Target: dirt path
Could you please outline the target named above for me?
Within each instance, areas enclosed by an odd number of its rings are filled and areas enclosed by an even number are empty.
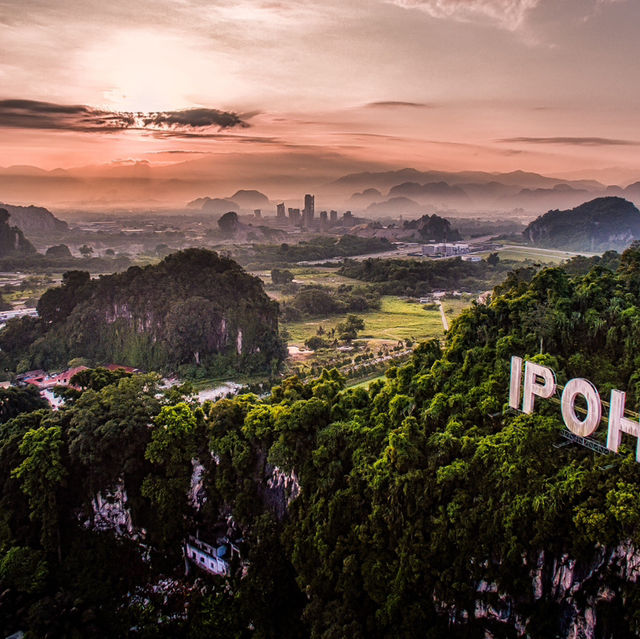
[[[449,325],[447,317],[446,317],[442,303],[439,300],[438,304],[441,316],[443,327],[445,331],[449,331]]]

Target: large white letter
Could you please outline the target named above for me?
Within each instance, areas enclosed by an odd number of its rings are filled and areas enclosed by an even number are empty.
[[[637,437],[636,461],[640,462],[640,423],[629,419],[624,416],[626,397],[626,393],[618,390],[612,390],[611,395],[609,419],[607,443],[607,448],[616,453],[617,452],[621,442],[623,432]]]
[[[525,374],[522,412],[529,414],[533,412],[534,404],[534,396],[536,395],[542,398],[549,398],[555,393],[556,387],[555,375],[553,371],[546,367],[527,361],[525,365]],[[544,380],[544,384],[539,384],[535,378],[540,378]]]
[[[522,358],[514,356],[511,357],[511,371],[509,395],[509,406],[514,409],[518,410],[520,406],[522,374]]]
[[[597,429],[600,423],[602,414],[602,407],[600,397],[596,388],[587,379],[577,378],[569,381],[565,386],[561,400],[561,407],[563,419],[565,424],[571,432],[582,437],[588,437]],[[577,395],[582,395],[586,399],[587,405],[587,414],[584,420],[581,420],[576,416],[574,406]]]

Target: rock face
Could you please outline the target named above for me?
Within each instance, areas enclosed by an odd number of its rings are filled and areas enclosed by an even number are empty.
[[[68,227],[67,223],[57,218],[47,208],[32,206],[24,207],[0,203],[0,208],[7,210],[10,216],[10,224],[14,225],[26,233],[41,234],[55,232],[63,232],[68,231]]]
[[[119,481],[112,489],[99,492],[94,496],[91,503],[92,509],[91,516],[83,524],[88,528],[99,531],[112,531],[121,536],[126,536],[133,539],[141,536],[141,532],[134,529],[131,513],[128,504],[127,494],[123,481]]]
[[[453,623],[483,627],[486,636],[557,637],[564,639],[615,639],[623,635],[617,624],[617,612],[626,605],[626,593],[634,591],[640,576],[640,551],[628,541],[613,548],[600,548],[590,561],[578,561],[568,556],[552,557],[541,551],[530,570],[531,590],[519,593],[517,597],[500,592],[496,584],[482,581],[477,584],[473,610],[459,610],[441,606],[441,613],[449,615]],[[547,610],[548,614],[545,619],[540,618],[540,610]],[[538,609],[538,618],[533,618],[531,612]]]
[[[595,199],[569,210],[552,210],[530,223],[523,233],[525,239],[540,246],[581,251],[599,252],[607,250],[624,250],[635,240],[640,239],[640,212],[631,202],[619,197],[605,197]]]
[[[31,243],[26,239],[22,231],[18,228],[9,224],[10,218],[8,211],[0,207],[0,257],[10,256],[9,255],[34,253],[35,249]]]

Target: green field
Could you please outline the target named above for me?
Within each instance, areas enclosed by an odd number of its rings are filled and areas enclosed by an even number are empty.
[[[442,300],[443,308],[448,319],[449,323],[464,310],[470,307],[472,301],[468,298],[453,298]]]
[[[435,337],[442,337],[443,331],[439,310],[425,311],[420,304],[408,302],[397,297],[386,296],[382,299],[381,310],[357,314],[365,321],[365,330],[358,336],[362,339],[396,341],[407,339],[419,341]],[[306,339],[316,334],[318,327],[322,325],[325,330],[329,329],[345,319],[346,315],[335,315],[333,316],[284,324],[290,335],[289,344],[301,347]]]
[[[506,260],[524,261],[529,260],[541,263],[550,264],[557,264],[567,260],[579,253],[553,249],[545,249],[529,246],[520,246],[510,245],[498,251],[500,258]]]

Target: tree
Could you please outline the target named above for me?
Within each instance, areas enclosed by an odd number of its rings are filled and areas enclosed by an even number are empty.
[[[24,388],[12,387],[5,389],[0,388],[0,423],[5,422],[13,418],[22,413],[28,413],[40,409],[48,408],[48,404],[46,400],[41,397],[38,389],[31,384]]]
[[[61,258],[71,258],[72,256],[71,252],[69,248],[66,244],[58,244],[60,245],[55,245],[48,248],[45,253],[46,257]]]
[[[92,255],[94,251],[92,247],[85,244],[79,248],[79,251],[83,257],[87,258],[91,255]]]
[[[288,270],[272,269],[271,272],[271,276],[273,284],[278,285],[285,285],[293,281],[294,277],[292,272]]]
[[[305,341],[305,345],[308,349],[312,350],[316,350],[328,347],[328,342],[320,336],[316,335],[309,338]]]
[[[18,451],[24,456],[22,463],[10,473],[21,482],[23,491],[28,498],[30,510],[30,519],[40,521],[41,533],[41,542],[44,549],[49,552],[57,549],[58,558],[61,563],[61,555],[58,501],[58,493],[68,473],[62,462],[63,446],[62,429],[58,426],[47,427],[42,426],[37,429],[29,430],[24,436]]]
[[[239,223],[237,213],[230,211],[220,217],[217,222],[220,229],[225,235],[233,235],[237,231]]]
[[[142,494],[151,500],[157,512],[159,525],[161,532],[159,536],[164,543],[168,543],[183,534],[184,520],[189,508],[188,494],[192,473],[192,461],[196,456],[204,434],[198,430],[198,417],[203,415],[199,408],[197,416],[188,404],[182,402],[174,406],[163,407],[154,421],[154,429],[144,457],[154,465],[156,471],[145,478],[142,488]]]
[[[336,328],[337,330],[339,339],[345,341],[349,342],[357,338],[358,331],[364,330],[365,324],[363,319],[353,314],[349,314],[344,322],[339,323]]]
[[[492,266],[495,266],[501,261],[497,252],[492,252],[494,253],[490,253],[486,259],[487,263]]]

